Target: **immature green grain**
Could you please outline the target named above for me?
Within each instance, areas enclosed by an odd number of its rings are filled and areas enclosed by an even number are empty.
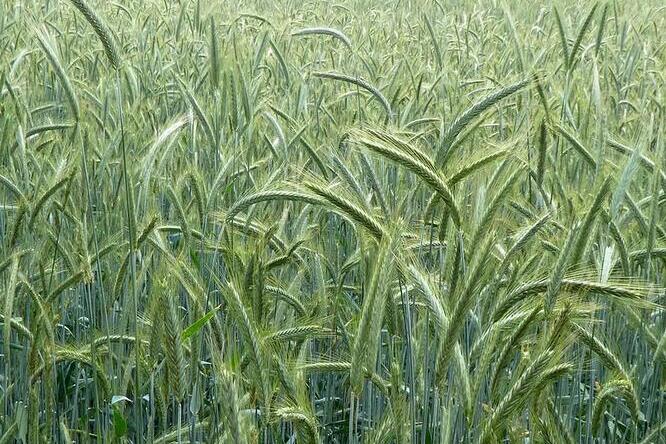
[[[356,199],[361,202],[366,201],[366,196],[361,187],[359,183],[356,179],[351,171],[345,164],[337,155],[332,155],[333,161],[336,165],[339,172],[338,175],[340,178],[346,181],[351,189],[355,194]]]
[[[109,62],[114,69],[118,69],[120,66],[120,56],[119,56],[115,41],[109,28],[101,18],[88,4],[85,0],[69,0],[84,16],[95,32],[103,45],[105,53]]]
[[[292,36],[324,35],[331,36],[339,40],[345,44],[347,48],[352,49],[352,45],[351,41],[345,34],[338,30],[333,28],[321,27],[314,27],[310,28],[305,28],[292,32]]]
[[[268,369],[265,363],[264,349],[258,332],[253,321],[234,284],[230,283],[225,290],[225,298],[231,309],[233,314],[238,321],[238,325],[247,344],[249,352],[254,364],[256,374],[259,379],[259,384],[260,392],[264,406],[270,406],[270,401],[268,398],[268,388],[267,373]]]
[[[181,86],[183,93],[194,112],[203,129],[211,148],[217,148],[216,138],[211,125],[208,120],[201,106],[188,86],[179,77],[178,80],[180,86]],[[217,156],[216,152],[213,156]]]
[[[12,180],[5,176],[0,174],[0,181],[5,187],[7,189],[20,201],[27,201],[23,193]]]
[[[33,227],[36,219],[41,209],[46,203],[50,197],[51,197],[63,186],[67,184],[74,179],[75,170],[69,174],[63,177],[58,180],[38,198],[32,210],[28,225],[31,229]]]
[[[452,218],[457,227],[461,225],[460,214],[455,198],[446,181],[441,174],[437,172],[431,159],[417,149],[398,139],[387,133],[371,130],[365,132],[356,132],[353,136],[356,142],[373,151],[401,165],[416,174],[426,182],[429,186],[433,188],[447,205],[451,213]]]
[[[547,147],[547,129],[546,122],[542,121],[539,127],[538,152],[537,164],[536,173],[537,178],[536,180],[538,185],[543,185],[545,170]]]
[[[211,83],[211,89],[215,89],[218,88],[220,82],[219,78],[220,68],[220,58],[218,40],[218,34],[216,30],[215,19],[212,15],[210,18],[210,29],[209,58],[210,60],[209,75]]]
[[[352,221],[358,223],[369,231],[375,239],[380,240],[385,234],[385,229],[377,219],[368,210],[349,200],[345,199],[334,191],[331,187],[316,181],[306,181],[303,186],[321,198],[329,205],[333,207]]]
[[[470,107],[465,110],[450,124],[441,137],[442,141],[441,147],[437,154],[438,160],[437,165],[443,164],[443,160],[450,155],[449,152],[456,138],[465,127],[487,110],[505,98],[519,91],[531,83],[531,79],[524,79],[498,90],[478,101],[473,103]]]
[[[14,256],[11,263],[9,279],[6,285],[3,312],[3,318],[4,322],[3,329],[3,350],[4,372],[5,378],[3,388],[5,394],[3,398],[4,402],[3,410],[7,416],[9,408],[10,397],[8,387],[13,373],[11,359],[11,342],[12,322],[14,307],[14,303],[16,295],[19,260],[20,256]]]
[[[624,398],[633,399],[633,387],[630,382],[622,379],[614,379],[603,384],[603,387],[595,400],[592,421],[592,428],[595,434],[599,435],[599,431],[605,411],[606,404],[612,402],[612,398],[618,396]],[[636,407],[634,403],[630,403],[629,406],[632,410],[632,416],[637,417]]]
[[[575,323],[572,326],[575,332],[579,337],[602,361],[606,366],[615,371],[626,381],[630,380],[629,373],[618,356],[605,345],[599,338],[595,336],[587,329]]]
[[[169,389],[169,391],[178,403],[183,402],[187,391],[186,366],[185,354],[180,336],[182,329],[181,318],[175,295],[169,293],[167,285],[163,284],[162,289],[164,292],[161,312],[163,327],[161,330],[163,335],[162,339],[162,345],[166,360],[166,379]]]
[[[439,45],[438,40],[432,25],[429,19],[427,14],[424,14],[423,17],[430,37],[432,41],[435,54],[435,58],[439,69],[443,69],[443,62],[442,53]]]
[[[534,359],[519,377],[513,383],[510,389],[493,409],[492,413],[481,431],[479,438],[479,443],[493,442],[493,436],[497,437],[497,433],[501,432],[497,427],[505,424],[504,419],[513,412],[520,409],[528,401],[528,397],[538,386],[546,375],[548,364],[553,355],[553,351],[547,350]]]
[[[554,5],[553,10],[555,19],[558,29],[564,62],[565,66],[568,68],[569,66],[570,58],[568,38],[560,15],[558,10]]]
[[[522,171],[522,168],[517,167],[511,175],[501,187],[486,208],[474,231],[470,245],[471,249],[476,249],[480,240],[484,238],[490,232],[489,228],[496,218],[495,215],[503,204]]]
[[[521,339],[527,332],[532,323],[537,319],[541,307],[537,306],[522,319],[518,325],[512,330],[507,338],[505,343],[497,357],[492,375],[489,380],[491,392],[495,392],[502,372],[512,351],[518,344]]]
[[[597,165],[597,162],[587,149],[583,145],[577,137],[571,132],[559,124],[554,124],[552,131],[558,133],[565,138],[590,166],[591,167],[596,169]]]
[[[598,6],[598,3],[595,3],[588,14],[581,27],[579,31],[570,53],[567,65],[568,65],[569,69],[573,69],[573,68],[577,62],[576,56],[580,49],[582,41],[589,27],[595,12]]]
[[[509,151],[504,149],[496,151],[479,158],[464,166],[455,173],[451,175],[448,181],[451,186],[461,182],[466,178],[485,167],[490,165],[494,161],[502,159],[509,155]]]
[[[349,76],[347,75],[335,72],[315,72],[312,74],[316,77],[341,81],[352,84],[364,89],[369,92],[380,102],[386,113],[389,120],[392,116],[392,110],[390,104],[383,94],[374,86],[362,78]]]
[[[223,414],[226,419],[226,423],[230,430],[232,442],[239,444],[246,442],[245,435],[243,432],[240,411],[240,402],[239,387],[235,377],[231,371],[225,367],[223,363],[219,362],[214,366],[218,369],[219,376],[216,380],[220,396],[226,396],[229,401],[223,404]]]
[[[325,200],[317,196],[300,192],[285,190],[270,190],[255,193],[247,196],[235,202],[231,208],[230,207],[226,214],[226,220],[229,221],[233,219],[237,214],[258,203],[269,201],[277,201],[286,200],[298,202],[302,202],[313,205],[323,205]]]
[[[35,34],[42,49],[47,59],[55,72],[63,87],[71,108],[73,114],[76,121],[78,121],[80,117],[80,109],[78,99],[71,82],[52,43],[51,39],[46,28],[40,28],[35,30]]]
[[[173,187],[170,185],[167,186],[167,191],[172,204],[175,210],[175,212],[181,224],[181,231],[183,235],[184,249],[187,249],[187,245],[190,241],[190,231],[187,216],[181,202],[180,198]]]
[[[279,418],[296,424],[296,429],[298,430],[298,434],[304,442],[310,442],[314,443],[319,442],[318,424],[316,418],[313,413],[296,407],[280,407],[275,411],[275,415]]]
[[[603,9],[602,13],[599,21],[598,30],[595,43],[595,56],[598,56],[600,51],[604,33],[606,25],[606,21],[609,3],[605,3]]]
[[[572,264],[578,264],[582,257],[588,241],[588,234],[591,233],[594,221],[601,209],[602,204],[606,197],[610,192],[611,178],[607,177],[600,187],[589,209],[585,215],[578,229],[580,233],[572,248],[570,260]]]
[[[384,216],[388,216],[388,208],[384,194],[381,188],[376,174],[374,169],[366,155],[362,152],[360,156],[360,161],[363,168],[367,176],[374,194],[374,198],[376,199],[379,204]]]
[[[526,2],[494,5],[457,1],[454,12],[443,2],[394,2],[387,8],[356,1],[313,2],[297,11],[292,3],[159,2],[72,0],[73,9],[48,3],[25,14],[27,2],[0,3],[0,331],[0,440],[35,443],[88,441],[253,443],[292,442],[446,443],[451,442],[659,442],[666,435],[662,378],[666,339],[662,330],[666,249],[662,50],[660,2],[579,2],[543,7]]]
[[[31,127],[25,134],[25,138],[28,139],[43,133],[54,131],[66,130],[74,127],[76,125],[73,123],[66,122],[62,123],[52,123]]]
[[[450,357],[452,356],[466,321],[469,309],[474,305],[478,288],[483,276],[487,271],[488,262],[490,250],[491,238],[487,238],[484,242],[475,249],[472,262],[469,266],[469,271],[465,277],[466,279],[462,286],[457,286],[454,288],[451,300],[452,308],[448,328],[442,332],[442,347],[438,362],[440,377],[447,371]],[[461,259],[457,256],[455,262],[460,263]],[[459,269],[453,272],[458,273]]]
[[[393,263],[392,241],[388,236],[384,236],[378,248],[369,279],[367,291],[362,306],[356,334],[352,350],[350,376],[350,382],[353,393],[359,397],[362,391],[362,384],[363,368],[371,369],[375,367],[376,357],[376,346],[379,340],[381,325],[387,298],[385,276],[389,275],[389,271]]]
[[[610,147],[619,152],[626,155],[632,156],[640,148],[631,148],[625,144],[617,140],[611,138],[607,138],[606,142]],[[644,155],[640,151],[636,155],[638,159],[644,168],[651,172],[656,168],[654,161]],[[661,168],[662,183],[666,183],[666,172],[663,166]]]

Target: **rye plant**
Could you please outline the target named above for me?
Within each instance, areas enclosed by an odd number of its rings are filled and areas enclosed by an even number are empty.
[[[528,1],[314,2],[132,1],[68,0],[0,2],[0,443],[505,443],[666,443],[666,302],[663,279],[666,263],[665,42],[666,10],[660,2],[584,1],[543,5]]]

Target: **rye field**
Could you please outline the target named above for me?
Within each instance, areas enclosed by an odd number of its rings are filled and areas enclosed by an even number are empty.
[[[81,443],[396,443],[554,443],[666,443],[666,32],[666,6],[661,1],[339,0],[330,2],[306,0],[0,0],[0,444]]]

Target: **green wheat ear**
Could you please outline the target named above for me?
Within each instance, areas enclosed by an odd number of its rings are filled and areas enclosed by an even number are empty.
[[[331,36],[339,40],[345,44],[347,48],[352,49],[352,45],[351,41],[345,34],[338,30],[333,28],[319,27],[315,27],[313,28],[305,28],[295,31],[290,35],[295,36],[320,35]]]
[[[595,434],[599,434],[599,429],[601,425],[604,412],[606,407],[606,403],[610,402],[617,397],[626,399],[633,417],[637,419],[638,411],[638,401],[635,397],[633,385],[629,381],[620,378],[606,382],[596,398],[594,404],[592,422],[592,428]]]
[[[114,38],[109,28],[99,15],[91,8],[85,0],[70,0],[71,3],[82,13],[97,35],[103,46],[106,55],[109,62],[114,69],[119,69],[121,61]]]
[[[62,84],[71,107],[72,112],[76,121],[78,121],[80,117],[80,111],[79,102],[69,77],[66,72],[64,67],[49,35],[45,27],[43,27],[35,31],[40,45],[42,49],[58,78]]]
[[[441,146],[437,153],[437,165],[443,165],[448,157],[450,156],[451,150],[455,140],[463,130],[467,126],[484,112],[505,98],[514,94],[524,88],[532,82],[532,79],[524,79],[496,91],[474,103],[470,107],[465,110],[450,124],[441,137],[442,141]]]
[[[354,77],[340,73],[334,72],[314,72],[313,75],[320,78],[340,81],[352,84],[364,89],[372,94],[380,103],[384,109],[389,120],[393,115],[390,103],[382,93],[374,86],[364,79],[358,77]]]
[[[358,130],[351,133],[354,141],[362,146],[395,162],[417,175],[432,188],[447,205],[451,213],[452,218],[456,226],[460,228],[461,220],[460,210],[455,197],[443,175],[436,168],[432,159],[415,147],[389,133],[377,130],[370,129],[366,130]]]

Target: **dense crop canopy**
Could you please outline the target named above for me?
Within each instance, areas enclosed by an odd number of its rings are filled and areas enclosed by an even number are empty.
[[[0,443],[505,443],[666,443],[666,316],[663,278],[666,267],[666,127],[665,102],[666,9],[658,0],[553,2],[473,0],[370,1],[74,0],[41,1],[0,1]]]

